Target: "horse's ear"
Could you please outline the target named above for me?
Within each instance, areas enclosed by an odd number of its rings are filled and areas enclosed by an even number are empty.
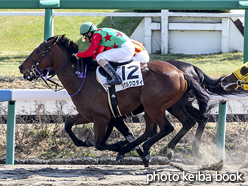
[[[50,37],[45,41],[48,41],[53,40],[58,38],[56,36],[52,36]]]
[[[57,36],[53,36],[47,39],[46,41],[52,41],[52,44],[56,42],[57,42],[57,41],[59,38],[59,36],[55,35]]]

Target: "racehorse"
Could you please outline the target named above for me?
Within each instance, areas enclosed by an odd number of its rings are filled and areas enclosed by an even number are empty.
[[[203,131],[208,120],[208,111],[216,104],[209,105],[204,102],[197,100],[201,111],[194,107],[193,108],[192,101],[185,99],[180,99],[179,101],[167,110],[181,122],[183,126],[180,133],[168,144],[167,152],[167,156],[169,160],[172,158],[173,149],[179,141],[197,122],[198,124],[196,135],[192,145],[194,153],[199,157],[200,155],[199,149],[199,145]],[[221,95],[230,94],[230,92],[226,91],[222,88],[220,83],[222,77],[216,79],[212,78],[206,74],[200,69],[192,64],[180,61],[169,60],[164,61],[167,62],[177,67],[177,68],[193,78],[207,91],[211,94],[212,93]],[[121,118],[113,118],[109,124],[105,139],[107,140],[114,126],[121,132],[126,139],[126,144],[134,140],[134,136],[124,121],[125,117]],[[80,124],[80,115],[77,116],[78,121],[75,120],[75,118],[67,121],[65,125],[66,130],[68,133],[72,133],[71,130],[72,126],[75,125]],[[80,147],[81,140],[80,140],[71,134],[73,140],[76,145]],[[84,58],[84,64],[94,64],[92,58]],[[139,107],[136,111],[134,115],[144,111],[143,107]],[[123,159],[123,157],[118,155],[117,158],[119,160]],[[178,114],[178,109],[184,113],[179,112]],[[206,112],[200,112],[204,110]],[[180,109],[183,107],[185,109]]]
[[[181,122],[183,126],[182,131],[184,131],[184,135],[190,128],[192,128],[197,121],[198,126],[195,138],[193,142],[193,149],[196,155],[200,156],[199,148],[199,144],[201,140],[201,137],[208,119],[208,112],[211,108],[215,106],[215,103],[209,105],[204,102],[198,101],[199,107],[205,109],[200,109],[207,112],[203,113],[194,107],[192,106],[192,102],[185,99],[180,99],[177,103],[168,109],[167,110]],[[185,73],[193,78],[210,94],[227,95],[234,94],[238,94],[241,92],[237,90],[231,91],[227,91],[222,88],[221,83],[222,76],[216,79],[211,77],[206,74],[200,69],[192,64],[180,61],[169,60],[164,61],[173,65]],[[123,118],[117,118],[112,120],[108,127],[106,138],[106,141],[111,132],[114,126],[128,139],[134,139],[133,135],[123,120]],[[172,150],[178,142],[183,136],[183,135],[179,135],[177,139],[179,140],[173,143],[174,139],[168,144],[167,156],[170,160],[172,156]],[[67,120],[66,124],[68,132],[71,131],[71,127],[76,124],[74,120],[73,121]],[[183,114],[176,114],[182,106],[187,111]],[[93,59],[91,58],[85,58],[85,63],[91,63]],[[141,107],[139,109],[138,113],[143,111]],[[189,117],[186,119],[184,118]]]
[[[238,68],[232,73],[222,78],[221,83],[221,84],[225,90],[230,91],[234,89],[243,88],[241,89],[247,90],[248,88],[248,78],[247,80],[248,72],[248,66],[247,68],[248,62],[246,62]]]
[[[73,54],[78,52],[78,46],[64,36],[54,36],[45,41],[38,46],[22,64],[19,68],[25,79],[27,79],[31,81],[39,77],[41,69],[51,68],[55,73],[69,94],[73,95],[72,100],[76,107],[79,114],[73,118],[74,122],[82,124],[94,122],[94,145],[99,150],[112,150],[124,154],[130,151],[138,145],[144,142],[143,147],[145,159],[149,159],[149,151],[152,145],[165,136],[172,132],[174,128],[165,116],[165,110],[170,108],[176,104],[180,109],[176,111],[178,115],[187,113],[182,103],[178,104],[179,99],[187,99],[193,95],[203,103],[208,104],[208,97],[202,88],[192,77],[188,76],[170,64],[162,61],[152,61],[142,68],[142,73],[144,81],[144,85],[140,87],[130,88],[123,91],[117,92],[117,96],[120,110],[123,115],[127,114],[141,106],[144,108],[146,125],[146,129],[144,133],[134,141],[123,147],[123,144],[119,143],[109,145],[105,143],[106,137],[106,130],[108,125],[113,117],[109,108],[107,98],[107,93],[97,81],[95,70],[88,69],[86,78],[82,80],[77,78],[76,71],[72,62],[74,59]],[[185,134],[185,130],[181,130],[174,138],[173,144],[179,141],[181,136]],[[91,146],[92,144],[87,141],[81,141],[79,146]],[[188,114],[190,119],[189,123],[195,120]],[[72,133],[68,133],[71,138],[76,136]],[[157,133],[157,124],[161,130]],[[206,111],[199,108],[202,113]],[[82,81],[84,84],[82,87]],[[79,92],[79,87],[81,87]]]

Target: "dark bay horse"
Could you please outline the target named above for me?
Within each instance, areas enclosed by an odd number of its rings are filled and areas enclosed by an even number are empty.
[[[222,87],[226,90],[228,91],[232,91],[232,90],[240,88],[246,90],[248,89],[248,66],[247,68],[248,62],[246,62],[246,63],[242,65],[233,72],[230,74],[222,78],[221,83]]]
[[[79,113],[74,117],[75,123],[82,124],[94,122],[94,144],[97,149],[102,150],[110,150],[125,154],[143,142],[147,141],[143,144],[144,156],[149,158],[149,151],[151,146],[159,140],[173,131],[174,128],[165,116],[165,110],[170,108],[174,105],[178,105],[177,115],[187,113],[182,103],[178,104],[179,99],[187,99],[193,95],[203,103],[207,104],[209,98],[204,91],[194,79],[180,71],[172,65],[168,63],[160,61],[153,61],[148,63],[147,67],[142,69],[142,73],[144,81],[144,86],[135,88],[130,88],[117,93],[120,110],[123,115],[127,114],[136,109],[141,105],[144,109],[145,114],[146,128],[145,133],[134,141],[128,144],[124,147],[120,143],[109,145],[105,143],[106,137],[106,130],[113,117],[108,106],[107,93],[96,80],[96,75],[95,70],[88,70],[84,85],[79,93],[71,98]],[[72,64],[74,53],[78,52],[78,46],[64,36],[55,36],[40,44],[22,64],[19,68],[25,79],[32,80],[37,78],[37,72],[45,68],[51,68],[57,75],[63,85],[70,95],[74,95],[82,84],[83,79],[78,79],[75,73],[76,70]],[[178,141],[179,137],[186,132],[181,130],[179,135],[174,138],[174,142]],[[91,146],[86,140],[79,145],[83,146]],[[157,124],[161,130],[157,133]],[[75,137],[73,133],[68,133],[71,137]],[[200,112],[204,113],[205,109]]]

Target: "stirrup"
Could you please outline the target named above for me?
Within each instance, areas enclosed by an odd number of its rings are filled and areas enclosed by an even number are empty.
[[[115,77],[110,81],[104,84],[106,86],[120,85],[122,83],[122,79],[118,76]]]

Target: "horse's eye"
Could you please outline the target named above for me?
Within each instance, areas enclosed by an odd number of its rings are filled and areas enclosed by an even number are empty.
[[[36,50],[36,53],[40,53],[40,50]]]

